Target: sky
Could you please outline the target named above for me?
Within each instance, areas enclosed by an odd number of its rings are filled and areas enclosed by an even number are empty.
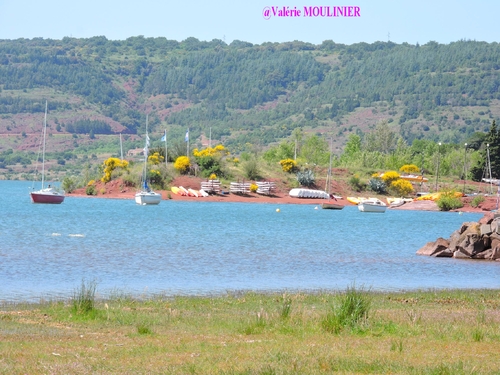
[[[219,39],[228,43],[237,40],[253,43],[301,41],[319,45],[325,40],[332,40],[336,43],[351,44],[362,42],[391,41],[395,43],[424,44],[430,41],[446,44],[460,40],[499,42],[500,28],[500,1],[496,0],[432,0],[409,1],[391,0],[350,0],[342,2],[329,0],[255,0],[251,1],[231,0],[210,1],[194,0],[146,0],[138,1],[116,0],[0,0],[0,39],[35,38],[60,39],[64,37],[87,38],[95,36],[104,36],[110,40],[124,40],[133,36],[160,37],[180,41],[193,37],[203,41]],[[321,9],[332,14],[335,7],[352,6],[352,14],[359,13],[354,17],[324,17],[305,14],[309,10],[314,13]],[[301,13],[282,17],[277,15],[284,7]]]

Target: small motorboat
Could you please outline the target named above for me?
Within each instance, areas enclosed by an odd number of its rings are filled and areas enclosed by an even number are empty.
[[[385,203],[380,200],[376,198],[368,198],[359,203],[358,206],[359,211],[364,212],[375,212],[382,213],[386,211],[387,207]]]

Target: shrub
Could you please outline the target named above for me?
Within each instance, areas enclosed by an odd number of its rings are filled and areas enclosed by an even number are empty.
[[[351,188],[356,191],[359,192],[363,190],[363,186],[359,177],[357,174],[354,174],[348,181],[348,183]]]
[[[252,183],[249,188],[250,192],[254,193],[257,192],[258,188],[258,186],[257,185]]]
[[[69,177],[65,177],[63,180],[62,184],[63,190],[69,193],[71,193],[76,187],[76,182],[73,178]]]
[[[415,165],[414,164],[410,164],[408,165],[403,165],[400,169],[401,172],[406,173],[420,173],[420,169]]]
[[[196,157],[202,157],[220,155],[226,155],[230,154],[228,153],[223,145],[217,145],[214,147],[208,147],[199,151],[196,147],[193,151],[193,155]]]
[[[164,161],[164,156],[160,155],[159,152],[156,152],[149,156],[148,157],[148,162],[152,163],[153,165],[157,165]]]
[[[440,210],[443,211],[448,211],[453,209],[457,209],[463,207],[463,205],[461,201],[458,197],[455,197],[454,193],[455,192],[451,191],[449,192],[445,192],[441,194],[440,198],[436,200],[437,205]]]
[[[304,186],[309,187],[313,186],[315,183],[315,178],[314,173],[310,170],[303,170],[305,171],[300,171],[296,173],[296,178],[300,185]]]
[[[243,164],[243,168],[244,174],[246,178],[251,180],[255,180],[259,178],[260,171],[259,170],[257,161],[254,159],[250,159]]]
[[[324,329],[328,332],[337,334],[345,327],[355,328],[362,320],[367,320],[371,304],[371,300],[367,293],[362,290],[358,290],[354,287],[348,287],[345,294],[341,295],[337,304],[333,306],[331,310],[323,320],[322,325]]]
[[[207,177],[211,175],[211,174],[215,174],[221,176],[225,175],[223,168],[223,163],[221,158],[217,156],[205,156],[201,157],[196,157],[196,161],[200,168],[201,173],[203,177]]]
[[[291,314],[292,308],[292,301],[291,297],[290,297],[285,294],[284,294],[282,298],[282,305],[279,314],[281,319],[285,320],[289,318]]]
[[[103,162],[103,169],[104,175],[101,179],[102,182],[106,183],[110,181],[113,171],[118,168],[127,169],[129,164],[128,161],[119,159],[120,158],[116,158],[110,157],[112,158],[109,158]]]
[[[214,147],[208,147],[202,150],[194,149],[193,154],[200,169],[203,176],[207,177],[213,173],[221,176],[225,175],[223,167],[224,167],[224,158],[229,154],[223,145],[218,145]],[[235,163],[233,158],[233,163],[237,166],[237,162]]]
[[[174,163],[174,168],[182,174],[186,174],[189,170],[190,166],[190,161],[188,157],[186,156],[181,156],[177,158]]]
[[[148,175],[147,177],[149,181],[153,184],[160,185],[162,184],[162,178],[161,174],[159,170],[152,169],[148,171]]]
[[[96,189],[94,185],[88,185],[86,188],[86,195],[96,195],[97,193]]]
[[[394,171],[386,171],[381,177],[381,179],[386,183],[389,187],[392,182],[393,181],[397,180],[400,178],[400,174]]]
[[[390,188],[394,193],[397,197],[398,196],[402,197],[407,196],[414,191],[413,186],[409,181],[401,179],[399,179],[391,182]]]
[[[93,281],[86,284],[83,280],[81,287],[74,292],[72,304],[72,311],[76,314],[87,314],[91,312],[95,309],[95,300],[96,282]]]
[[[355,176],[351,176],[347,182],[348,183],[352,190],[359,191],[363,190],[363,185],[361,182],[361,180],[357,174],[353,175]]]
[[[153,333],[151,329],[147,326],[146,325],[141,323],[137,325],[137,333],[141,335],[150,335]]]
[[[472,207],[478,207],[481,203],[485,201],[485,199],[483,195],[477,195],[472,199],[471,204]]]
[[[368,182],[368,187],[373,191],[380,194],[385,194],[387,189],[387,187],[384,181],[377,177],[372,177]]]
[[[297,164],[295,160],[291,159],[284,159],[280,161],[280,165],[281,165],[283,171],[287,173],[293,173],[295,172],[297,168]]]
[[[128,187],[134,187],[138,185],[140,183],[139,178],[137,175],[125,174],[127,175],[122,176],[123,182],[124,185]]]

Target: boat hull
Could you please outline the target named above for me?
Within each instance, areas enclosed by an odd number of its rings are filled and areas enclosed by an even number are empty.
[[[379,200],[366,200],[358,204],[358,208],[360,212],[368,212],[383,213],[387,210],[387,205],[381,201]]]
[[[326,203],[322,203],[321,206],[322,209],[341,210],[345,207],[344,206],[336,203],[330,202],[332,203],[328,202]]]
[[[295,188],[291,190],[290,190],[289,194],[291,197],[298,198],[313,198],[328,199],[329,197],[328,193],[324,191],[311,189],[301,188]]]
[[[135,202],[140,205],[158,205],[161,201],[162,199],[161,194],[155,192],[149,191],[151,192],[140,192],[135,195]]]
[[[32,203],[47,204],[60,204],[64,201],[65,197],[64,194],[51,190],[39,190],[41,191],[31,192],[30,195]]]

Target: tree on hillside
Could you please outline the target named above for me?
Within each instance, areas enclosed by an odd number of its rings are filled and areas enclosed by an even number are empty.
[[[385,120],[378,123],[374,131],[367,134],[365,138],[365,151],[378,151],[385,154],[389,153],[395,149],[397,145],[397,137],[396,133],[390,130],[387,120]]]
[[[294,160],[296,160],[296,156],[300,153],[301,146],[303,138],[303,133],[302,128],[298,127],[299,128],[295,128],[292,132],[292,140],[294,143]]]
[[[491,168],[491,173],[493,178],[500,178],[500,131],[497,127],[494,119],[489,131],[482,144],[480,151],[481,158],[478,164],[471,168],[471,175],[473,180],[479,181],[484,177],[489,176],[489,171],[484,170],[488,167],[487,162],[489,157]]]
[[[350,134],[347,142],[344,148],[344,151],[340,157],[340,161],[341,165],[346,166],[350,166],[353,161],[361,159],[359,157],[361,150],[361,137],[357,134]]]
[[[323,165],[327,165],[329,161],[329,147],[327,141],[323,138],[319,137],[315,135],[311,135],[311,136],[307,138],[301,150],[300,157],[310,164]]]

